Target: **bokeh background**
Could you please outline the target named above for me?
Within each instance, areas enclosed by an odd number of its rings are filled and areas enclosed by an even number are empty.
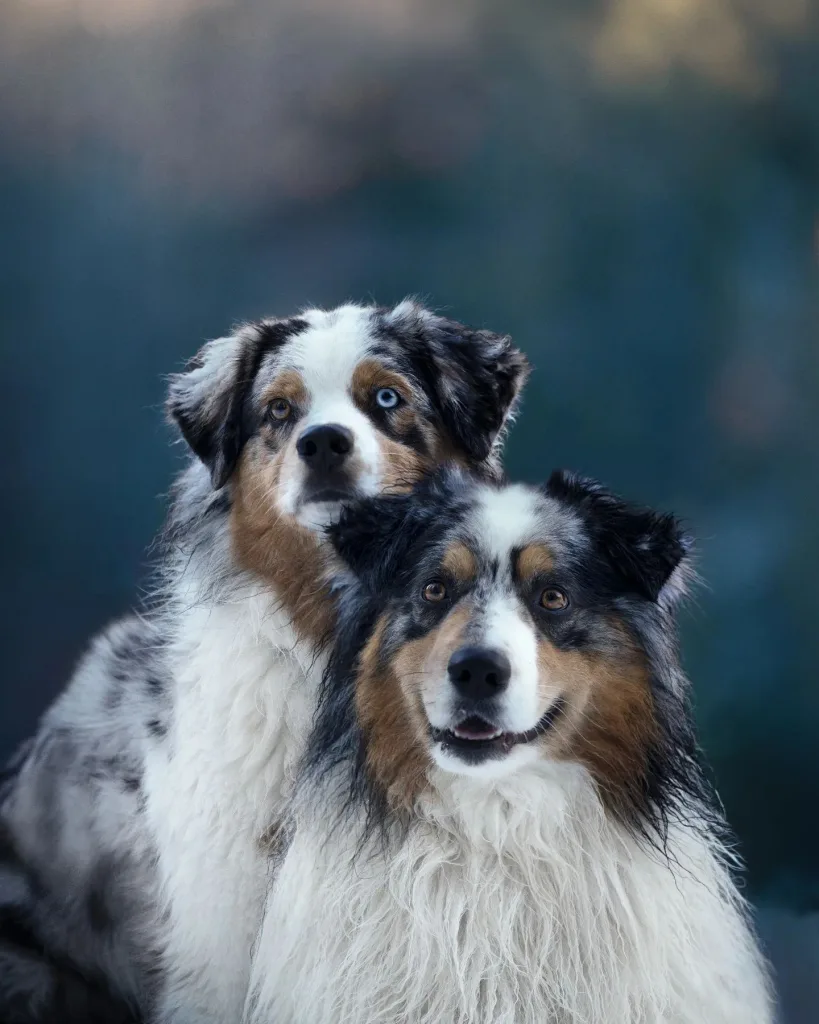
[[[537,367],[507,455],[512,474],[536,481],[560,464],[597,476],[627,495],[681,512],[699,537],[704,588],[685,621],[685,660],[693,680],[702,739],[749,869],[747,886],[776,967],[785,1024],[815,1024],[819,1016],[819,359],[817,288],[819,189],[819,2],[813,0],[179,0],[4,0],[0,10],[0,333],[2,345],[2,427],[0,756],[9,753],[63,685],[90,632],[136,601],[178,457],[162,418],[163,376],[237,319],[354,299],[394,302],[409,292],[467,322],[512,333]]]

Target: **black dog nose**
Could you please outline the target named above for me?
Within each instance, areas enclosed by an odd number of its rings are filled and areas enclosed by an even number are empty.
[[[508,658],[500,651],[489,648],[468,646],[459,649],[451,656],[448,666],[448,674],[453,685],[462,696],[474,700],[479,700],[496,696],[507,688],[511,675],[511,666]]]
[[[353,449],[354,439],[352,432],[343,426],[336,424],[322,424],[307,429],[299,438],[296,445],[297,452],[303,461],[310,467],[320,471],[328,471],[339,467]]]

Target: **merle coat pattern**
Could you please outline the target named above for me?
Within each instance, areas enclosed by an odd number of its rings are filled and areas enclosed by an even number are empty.
[[[0,1019],[30,1023],[129,1019],[130,1011],[155,1022],[236,1024],[241,1014],[266,881],[270,832],[310,722],[322,666],[322,637],[331,618],[332,596],[322,576],[327,557],[315,531],[338,513],[338,494],[310,499],[308,473],[296,449],[301,430],[331,422],[354,446],[343,486],[359,496],[408,485],[428,468],[450,458],[492,478],[499,474],[502,439],[528,369],[507,338],[467,328],[408,301],[390,310],[355,305],[247,325],[206,346],[170,384],[169,411],[194,455],[176,484],[164,542],[159,585],[147,609],[112,625],[94,641],[65,691],[44,716],[35,736],[10,768],[0,803]]]

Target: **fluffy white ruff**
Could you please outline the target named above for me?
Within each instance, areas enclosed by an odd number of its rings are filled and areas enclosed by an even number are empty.
[[[723,865],[719,846],[681,823],[672,825],[667,859],[641,846],[605,815],[589,777],[579,768],[542,765],[493,784],[441,774],[408,833],[389,852],[373,840],[356,860],[359,832],[348,823],[330,832],[332,819],[303,808],[295,836],[270,894],[254,965],[247,1020],[253,1024],[665,1024],[771,1024],[772,1014],[765,972],[739,896]]]
[[[268,857],[262,837],[283,805],[289,770],[302,749],[316,697],[309,683],[321,678],[321,662],[297,640],[287,618],[270,596],[260,594],[228,604],[181,611],[171,658],[175,689],[170,741],[148,755],[144,782],[147,811],[159,850],[158,869],[167,915],[163,931],[166,981],[156,1021],[183,1024],[231,1024],[239,1020],[246,995],[252,945],[260,925],[265,895]]]

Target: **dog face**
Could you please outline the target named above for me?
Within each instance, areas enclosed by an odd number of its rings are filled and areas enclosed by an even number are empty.
[[[169,410],[192,449],[210,469],[214,488],[222,488],[238,474],[246,500],[262,517],[291,519],[305,527],[315,528],[337,518],[342,502],[384,491],[405,489],[436,464],[450,459],[491,477],[499,472],[499,452],[504,427],[514,408],[527,372],[526,360],[505,337],[471,329],[432,314],[407,301],[390,311],[349,305],[330,312],[312,310],[290,320],[264,321],[241,328],[234,336],[209,343],[170,386]]]
[[[663,726],[652,659],[668,640],[668,609],[679,589],[687,543],[673,518],[629,506],[590,482],[556,473],[544,489],[471,483],[430,490],[421,497],[375,502],[372,513],[359,509],[331,533],[338,550],[382,609],[354,669],[356,710],[366,741],[368,764],[385,789],[403,799],[434,764],[444,771],[481,777],[503,776],[543,759],[584,763],[605,790],[622,798],[643,787]]]

